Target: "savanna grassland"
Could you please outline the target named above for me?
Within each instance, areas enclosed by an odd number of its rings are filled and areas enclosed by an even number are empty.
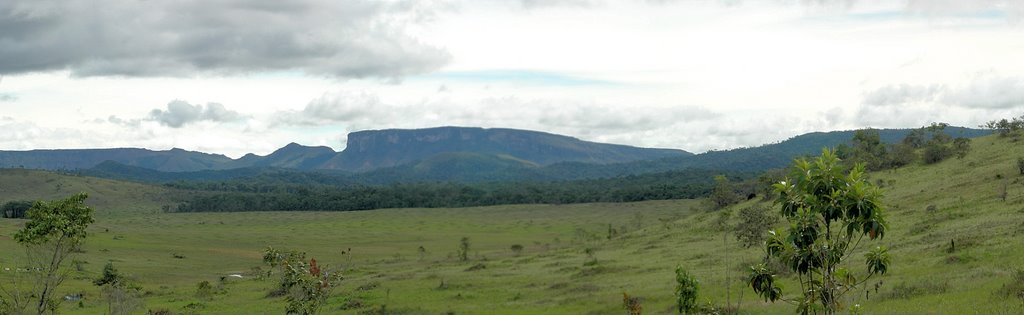
[[[55,198],[86,190],[97,215],[80,257],[83,266],[60,289],[62,294],[85,293],[82,302],[63,302],[61,313],[104,314],[108,308],[93,283],[108,260],[143,287],[145,307],[138,311],[165,309],[175,313],[226,314],[283,314],[284,303],[281,297],[267,297],[277,278],[255,281],[251,268],[262,266],[261,251],[268,246],[298,250],[344,273],[346,278],[325,307],[323,313],[478,314],[622,314],[622,292],[641,297],[645,314],[674,313],[674,268],[680,264],[700,280],[699,303],[720,306],[739,303],[739,313],[789,314],[795,310],[790,304],[761,302],[743,282],[749,265],[761,262],[762,248],[743,248],[715,223],[721,213],[708,211],[703,200],[686,200],[566,205],[519,205],[470,208],[408,209],[330,212],[165,213],[160,209],[182,193],[162,187],[35,171],[7,170],[0,172],[0,200]],[[951,158],[933,165],[918,164],[870,174],[871,181],[882,187],[890,229],[882,240],[866,241],[844,264],[853,270],[863,271],[863,252],[877,245],[889,246],[892,262],[887,274],[869,281],[863,291],[847,294],[845,305],[861,304],[863,314],[1024,314],[1022,300],[1003,293],[1016,269],[1024,268],[1024,178],[1017,166],[1017,159],[1024,156],[1024,144],[1011,137],[990,136],[971,140],[972,151],[962,159]],[[21,249],[10,237],[25,221],[0,218],[0,266],[17,268]],[[195,296],[198,282],[209,281],[217,288],[211,298]],[[460,261],[456,252],[462,236],[470,240],[469,261]],[[742,207],[773,205],[759,197],[728,208],[734,213]],[[783,277],[783,293],[790,297],[798,292],[794,280]],[[510,250],[515,243],[524,247],[520,253]],[[1,275],[8,280],[15,275],[9,270]]]

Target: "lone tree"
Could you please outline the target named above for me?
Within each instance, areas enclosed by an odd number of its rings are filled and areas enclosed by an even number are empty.
[[[23,229],[14,234],[13,240],[26,247],[30,264],[29,273],[35,282],[28,300],[18,296],[10,299],[16,304],[10,306],[12,313],[18,313],[30,304],[35,309],[31,312],[43,314],[56,309],[60,300],[55,298],[57,289],[72,271],[64,262],[76,254],[85,238],[88,225],[94,222],[93,215],[94,210],[84,204],[87,194],[81,193],[64,199],[47,202],[38,201],[25,213],[28,220]],[[25,301],[25,304],[18,305],[20,301]]]
[[[680,314],[689,314],[697,309],[697,297],[700,283],[681,266],[677,266],[675,271],[676,275],[676,285],[675,292],[677,309]]]
[[[718,175],[714,177],[715,185],[708,199],[710,201],[712,210],[718,210],[726,207],[738,201],[739,197],[736,193],[728,178],[724,175]]]
[[[467,261],[468,259],[468,255],[470,247],[469,238],[467,237],[461,237],[459,245],[457,249],[460,261]]]
[[[280,251],[268,246],[263,252],[263,262],[273,268],[281,268],[282,275],[275,293],[284,293],[287,304],[285,314],[294,314],[309,315],[318,314],[332,294],[333,290],[344,280],[342,274],[337,271],[331,271],[325,266],[319,265],[316,260],[312,258],[307,262],[304,254],[296,251]]]
[[[510,248],[514,255],[518,257],[520,255],[524,248],[522,245],[518,244],[512,244]]]
[[[742,247],[747,248],[762,245],[767,231],[778,222],[778,218],[774,214],[770,213],[768,208],[759,206],[752,206],[741,209],[739,213],[740,222],[735,227],[735,235]]]
[[[130,314],[142,307],[141,291],[141,287],[133,283],[118,271],[114,266],[112,262],[108,262],[104,267],[101,277],[93,281],[93,284],[100,287],[103,298],[107,301],[108,307],[108,314]]]
[[[783,299],[781,288],[775,282],[774,274],[764,263],[751,267],[749,283],[753,290],[767,301],[785,300],[798,306],[797,313],[806,314],[816,313],[835,314],[840,308],[840,297],[864,283],[873,276],[883,274],[887,271],[890,261],[886,248],[879,246],[865,254],[867,271],[865,276],[859,277],[842,265],[845,258],[855,251],[865,235],[872,240],[883,237],[886,229],[880,192],[864,178],[864,166],[860,163],[847,173],[842,167],[834,153],[826,149],[821,156],[811,161],[802,159],[795,161],[792,173],[786,180],[775,185],[783,217],[790,222],[788,230],[783,232],[770,231],[766,245],[767,260],[777,259],[797,274],[802,296],[794,299]]]

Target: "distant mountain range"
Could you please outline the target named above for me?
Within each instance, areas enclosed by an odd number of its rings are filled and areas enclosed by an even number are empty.
[[[797,136],[781,142],[754,147],[694,154],[676,150],[646,149],[581,141],[570,137],[520,130],[445,127],[419,130],[392,130],[357,132],[350,135],[349,148],[339,153],[325,147],[312,147],[290,144],[266,156],[247,155],[235,160],[222,156],[181,150],[155,151],[134,149],[0,151],[0,167],[17,167],[73,170],[82,175],[147,182],[165,183],[180,181],[222,181],[247,178],[265,182],[303,184],[314,183],[337,186],[422,182],[564,181],[607,178],[698,169],[738,173],[753,173],[788,166],[795,157],[818,154],[822,148],[850,142],[855,131],[815,132]],[[990,134],[992,131],[948,126],[945,131],[952,136],[971,138]],[[898,142],[913,129],[883,129],[879,131],[882,142]]]
[[[421,162],[427,167],[433,163],[440,167],[447,161],[466,159],[472,164],[484,161],[501,164],[509,163],[530,166],[543,166],[565,162],[596,164],[619,163],[693,155],[687,151],[668,149],[655,149],[589,142],[566,136],[527,130],[453,127],[439,127],[426,129],[404,130],[399,129],[362,131],[349,134],[346,150],[336,152],[327,147],[311,147],[292,143],[266,156],[248,154],[238,159],[232,159],[225,156],[177,149],[158,151],[131,148],[119,149],[99,149],[0,151],[0,168],[22,168],[56,170],[81,170],[99,167],[108,171],[117,167],[110,162],[125,166],[163,172],[193,172],[250,168],[280,168],[302,170],[337,170],[351,172],[363,172]]]

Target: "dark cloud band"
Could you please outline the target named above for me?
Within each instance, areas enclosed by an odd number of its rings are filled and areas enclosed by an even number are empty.
[[[446,51],[423,43],[408,34],[408,26],[430,18],[432,11],[429,3],[420,1],[381,2],[364,0],[151,1],[117,0],[99,3],[91,1],[11,0],[0,3],[0,75],[69,69],[74,76],[190,76],[198,74],[244,74],[266,71],[300,71],[308,74],[347,78],[370,77],[393,78],[433,71],[448,62],[450,56]]]

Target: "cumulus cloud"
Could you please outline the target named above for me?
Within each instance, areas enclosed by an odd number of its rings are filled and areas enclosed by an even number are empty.
[[[228,110],[224,105],[217,103],[209,103],[205,105],[197,104],[193,105],[181,100],[174,100],[167,104],[167,110],[155,109],[150,112],[149,119],[160,123],[160,124],[174,128],[179,128],[187,124],[201,121],[228,122],[243,120],[245,117],[236,111]],[[112,116],[108,119],[111,123],[122,124],[127,123],[122,119]]]
[[[446,7],[433,1],[307,0],[297,1],[262,0],[250,1],[155,1],[113,0],[98,6],[94,1],[11,0],[0,3],[0,75],[69,69],[73,76],[191,76],[197,74],[244,74],[263,71],[301,71],[307,74],[346,78],[376,77],[393,78],[432,71],[447,63],[451,56],[444,50],[422,42],[412,35],[410,29],[432,19],[437,7]]]
[[[1024,78],[1018,77],[983,74],[977,76],[968,83],[959,85],[934,84],[928,85],[916,85],[902,84],[883,86],[864,94],[863,104],[870,107],[889,107],[896,106],[903,107],[917,104],[930,105],[944,105],[980,109],[1008,109],[1020,107],[1024,107]]]
[[[945,92],[946,88],[941,85],[931,85],[925,86],[919,85],[900,84],[894,85],[884,86],[866,94],[863,101],[866,105],[873,106],[881,106],[904,105],[908,103],[930,102],[935,101],[938,96]]]
[[[977,74],[970,80],[963,83],[951,84],[947,83],[922,85],[900,84],[883,86],[864,94],[862,105],[857,111],[855,116],[858,126],[899,127],[918,126],[938,121],[971,125],[980,121],[986,121],[994,118],[1019,115],[1019,111],[1024,109],[1024,78],[1015,76],[1005,76],[989,72]]]
[[[973,80],[970,84],[949,93],[943,98],[946,103],[964,107],[974,108],[1006,109],[1024,106],[1024,79],[1017,77],[986,76]]]
[[[312,100],[300,111],[283,111],[275,115],[277,124],[308,126],[318,126],[342,123],[349,124],[361,121],[373,121],[385,122],[389,116],[399,112],[403,115],[414,114],[402,111],[397,106],[384,104],[376,94],[365,92],[340,92],[338,93],[326,93]]]

